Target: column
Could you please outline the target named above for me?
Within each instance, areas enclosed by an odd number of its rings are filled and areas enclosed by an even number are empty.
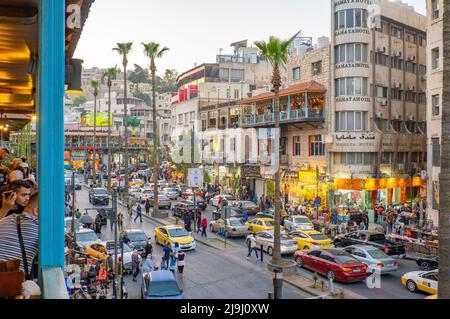
[[[42,269],[64,266],[64,99],[65,69],[65,1],[55,0],[40,0],[39,67],[38,92],[37,110],[38,114],[38,146],[37,150],[39,194],[40,230],[39,262]]]
[[[306,92],[304,93],[305,99],[304,105],[305,113],[305,118],[308,118],[309,116],[308,101],[308,93]]]
[[[290,120],[291,116],[291,97],[292,96],[288,95],[287,113],[287,120]]]

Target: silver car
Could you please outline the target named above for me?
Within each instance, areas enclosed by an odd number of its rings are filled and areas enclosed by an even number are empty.
[[[179,196],[179,194],[176,188],[164,188],[162,193],[168,197],[172,200],[176,200]]]
[[[390,273],[394,272],[398,269],[398,265],[394,258],[390,257],[381,250],[373,246],[367,245],[352,245],[342,249],[352,255],[361,262],[367,265],[367,273],[373,273],[378,271],[382,274]]]
[[[288,231],[303,230],[313,230],[314,228],[313,224],[312,223],[308,217],[304,216],[292,215],[294,216],[289,216],[284,219],[284,226]]]
[[[265,251],[271,256],[273,255],[274,239],[274,233],[273,229],[268,231],[263,231],[256,233],[256,236],[255,236],[257,248],[260,249],[263,245],[263,251]],[[297,241],[290,236],[282,232],[280,240],[281,242],[281,254],[284,255],[291,254],[295,253],[298,249]],[[250,244],[248,236],[246,242],[248,246]]]
[[[225,236],[228,237],[243,237],[247,236],[250,232],[241,219],[235,218],[227,218],[225,221]],[[210,231],[213,232],[218,232],[219,230],[219,226],[218,221],[215,221],[215,220],[210,222]]]

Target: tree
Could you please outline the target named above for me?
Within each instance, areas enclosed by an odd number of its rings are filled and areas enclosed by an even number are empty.
[[[274,99],[275,135],[278,140],[280,137],[278,133],[280,128],[279,119],[279,91],[282,84],[280,69],[281,67],[285,67],[288,58],[287,49],[289,46],[300,32],[294,35],[294,36],[284,42],[273,36],[270,37],[268,42],[262,41],[256,41],[255,45],[261,52],[262,56],[266,58],[269,61],[273,68],[273,72],[271,82],[275,96]],[[275,190],[274,203],[275,207],[274,230],[274,247],[272,261],[272,265],[279,265],[281,262],[280,237],[280,196],[280,181],[279,156],[279,147],[275,148],[275,155],[277,159],[276,164],[276,169],[274,181],[275,183]],[[279,145],[279,140],[274,144]]]
[[[128,78],[128,80],[134,84],[145,83],[150,83],[150,79],[149,78],[148,73],[145,69],[140,66],[136,64],[134,64],[134,71],[131,72]]]
[[[177,91],[177,81],[178,73],[176,70],[172,69],[166,69],[164,76],[161,82],[161,93],[164,93]]]
[[[118,71],[117,68],[117,64],[116,66],[112,68],[108,68],[103,75],[102,80],[107,79],[108,93],[108,141],[108,181],[107,186],[108,184],[108,189],[111,189],[111,149],[110,145],[111,133],[111,95],[112,79],[116,79]]]
[[[78,96],[73,99],[73,104],[77,106],[81,106],[79,105],[84,104],[87,100],[86,96],[82,95]]]
[[[100,82],[92,80],[90,83],[90,87],[91,86],[93,90],[94,100],[94,124],[93,145],[93,157],[94,155],[93,162],[93,183],[95,186],[97,182],[96,173],[96,157],[97,153],[96,142],[96,128],[97,122],[96,124],[97,114],[97,101],[98,91],[100,87]]]
[[[206,171],[204,171],[204,179],[203,177],[204,184],[208,185],[208,184],[212,183],[210,182],[212,181],[210,176],[208,172]]]
[[[447,128],[450,127],[450,86],[444,84],[443,88],[442,105],[442,112],[441,163],[441,169],[439,177],[440,192],[439,228],[439,249],[438,254],[439,258],[438,283],[438,299],[450,299],[450,275],[449,271],[450,267],[450,135]],[[443,83],[449,83],[450,79],[450,48],[448,44],[450,41],[450,1],[444,1],[443,24],[443,55]]]
[[[129,180],[128,171],[129,158],[128,149],[128,116],[127,97],[128,93],[127,92],[127,68],[128,62],[127,55],[131,52],[133,43],[129,42],[127,43],[117,43],[117,47],[113,48],[113,51],[117,51],[123,58],[122,62],[124,69],[124,120],[125,132],[124,136],[125,142],[125,156],[124,160],[125,172],[125,197],[127,204],[128,202]]]
[[[161,47],[160,44],[153,42],[143,43],[142,44],[144,48],[144,52],[150,60],[150,68],[152,83],[152,88],[153,124],[153,145],[155,146],[155,150],[154,150],[156,165],[154,165],[153,175],[154,179],[154,197],[157,201],[158,197],[158,187],[159,167],[160,163],[158,151],[159,149],[159,137],[157,125],[156,97],[156,71],[157,71],[155,62],[157,58],[162,58],[165,52],[169,51],[169,48],[165,47]],[[154,204],[153,207],[153,214],[156,215],[158,214],[158,205]]]

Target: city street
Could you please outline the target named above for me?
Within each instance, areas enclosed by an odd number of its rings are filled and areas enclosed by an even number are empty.
[[[177,275],[178,282],[183,290],[184,297],[197,299],[204,298],[263,299],[267,297],[267,293],[273,291],[272,278],[265,265],[254,259],[250,261],[245,260],[246,252],[245,246],[235,249],[230,253],[203,245],[198,243],[197,249],[186,253],[186,266],[183,276]],[[138,219],[137,223],[129,219],[123,207],[119,206],[124,215],[124,228],[142,228],[150,238],[154,238],[154,228],[159,225],[145,217],[141,225]],[[141,280],[133,283],[131,275],[125,275],[126,290],[129,294],[129,298],[140,298]],[[309,295],[292,286],[285,284],[282,297],[292,299],[301,299],[310,297]],[[89,203],[87,187],[83,186],[82,190],[77,191],[77,207],[81,210],[94,207]],[[102,229],[101,240],[111,240],[113,236],[109,224]],[[154,245],[154,263],[159,264],[162,254],[162,247]],[[95,211],[88,212],[92,217],[96,215]]]

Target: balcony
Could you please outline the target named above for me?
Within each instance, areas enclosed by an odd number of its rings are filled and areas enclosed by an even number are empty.
[[[321,122],[325,120],[324,115],[324,109],[317,110],[311,109],[298,109],[296,110],[292,110],[291,112],[283,111],[279,113],[279,120],[280,124],[285,124],[301,122]],[[259,115],[246,115],[241,118],[241,127],[255,127],[274,126],[274,115],[273,111],[272,113],[266,113]]]

